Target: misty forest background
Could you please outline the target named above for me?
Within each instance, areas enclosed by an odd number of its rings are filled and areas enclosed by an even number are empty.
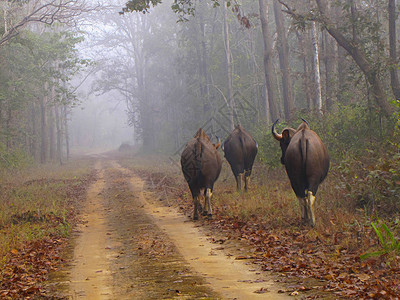
[[[179,155],[183,146],[201,126],[214,138],[225,138],[236,123],[241,123],[257,139],[259,146],[258,161],[271,168],[279,167],[280,148],[270,133],[272,123],[279,118],[281,130],[286,124],[296,128],[305,117],[326,144],[332,160],[332,172],[337,172],[341,189],[363,204],[383,202],[389,205],[388,212],[399,206],[400,182],[400,117],[399,113],[400,87],[398,75],[398,5],[395,0],[301,1],[288,0],[198,1],[165,1],[149,8],[147,13],[141,13],[143,1],[117,1],[100,3],[96,1],[0,1],[0,166],[4,170],[51,162],[63,163],[69,159],[72,150],[118,148],[121,143],[135,144],[147,153],[161,153],[170,156]]]

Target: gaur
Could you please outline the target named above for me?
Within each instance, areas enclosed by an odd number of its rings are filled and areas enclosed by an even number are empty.
[[[327,175],[329,169],[330,161],[327,149],[317,134],[311,130],[309,125],[303,118],[303,122],[296,130],[292,128],[285,128],[280,135],[277,133],[275,127],[279,120],[276,120],[272,127],[272,133],[275,139],[279,141],[282,152],[281,161],[284,165],[292,187],[299,201],[301,212],[302,221],[312,226],[315,226],[315,220],[314,209],[315,197],[319,186],[323,181]]]
[[[219,154],[217,150],[220,145],[220,141],[217,145],[213,144],[207,134],[200,128],[194,137],[188,142],[181,155],[181,165],[184,176],[189,186],[194,202],[194,210],[193,219],[198,220],[198,211],[202,211],[200,200],[200,193],[201,189],[204,189],[205,200],[203,214],[211,218],[212,216],[211,200],[214,183],[218,179],[222,166],[222,162]]]

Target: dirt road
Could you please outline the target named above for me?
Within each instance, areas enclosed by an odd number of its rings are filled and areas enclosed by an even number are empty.
[[[288,296],[277,292],[281,289],[269,278],[244,261],[236,259],[222,246],[211,242],[212,238],[192,221],[172,208],[157,205],[151,192],[145,190],[143,181],[130,170],[124,169],[114,161],[104,159],[97,161],[98,179],[89,190],[83,215],[84,221],[77,230],[70,266],[63,271],[63,280],[58,292],[59,296],[75,299],[280,299]]]

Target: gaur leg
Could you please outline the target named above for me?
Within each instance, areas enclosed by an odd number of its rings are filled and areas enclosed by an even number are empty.
[[[207,195],[206,197],[207,191],[207,187],[204,191],[204,205],[202,209],[202,215],[205,216],[208,214],[207,199]]]
[[[242,179],[244,174],[243,173],[239,173],[236,177],[235,180],[236,178],[237,187],[237,191],[240,192],[242,191]]]
[[[311,191],[308,191],[307,196],[307,206],[308,220],[309,224],[313,227],[315,226],[315,220],[314,209],[315,197]]]
[[[206,194],[205,198],[206,200],[206,205],[208,206],[204,206],[207,208],[207,212],[209,212],[207,214],[209,218],[212,218],[212,212],[211,203],[212,193],[210,188],[206,188]]]
[[[247,193],[248,189],[250,182],[250,177],[251,171],[245,171],[244,177],[245,185],[245,190]]]
[[[197,194],[197,195],[193,197],[194,203],[194,209],[193,220],[198,220],[199,216],[198,218],[198,214],[199,206],[201,209],[200,198],[200,194]]]
[[[193,220],[198,220],[198,214],[199,208],[201,212],[200,195],[200,189],[195,185],[189,185],[189,186],[192,196],[194,204]]]

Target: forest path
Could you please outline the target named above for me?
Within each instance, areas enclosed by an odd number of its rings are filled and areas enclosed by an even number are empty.
[[[115,251],[109,251],[115,248],[112,240],[108,239],[107,235],[110,230],[108,225],[100,195],[103,190],[105,185],[103,164],[98,160],[95,167],[99,172],[98,179],[91,187],[88,192],[83,214],[84,220],[79,226],[78,231],[80,234],[77,239],[74,254],[71,273],[70,286],[71,294],[74,299],[82,298],[93,299],[112,299],[112,283],[110,279],[111,268],[110,270],[111,257],[116,256]]]
[[[211,242],[211,238],[192,221],[172,208],[157,205],[155,195],[145,190],[143,180],[114,161],[103,159],[95,164],[99,174],[98,179],[89,190],[83,214],[85,221],[80,225],[70,269],[67,271],[69,286],[64,296],[74,299],[279,299],[289,297],[278,292],[279,286],[242,260],[236,260],[217,244]]]

